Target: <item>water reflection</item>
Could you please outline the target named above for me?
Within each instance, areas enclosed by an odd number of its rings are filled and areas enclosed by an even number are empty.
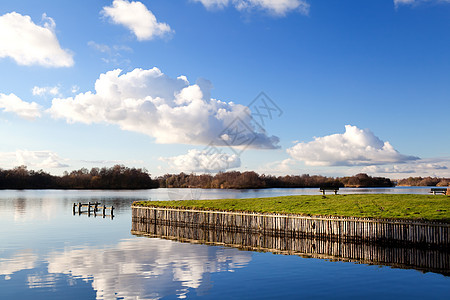
[[[334,261],[341,261],[390,266],[395,268],[414,269],[424,272],[432,272],[450,276],[450,251],[446,248],[419,248],[412,246],[385,245],[379,244],[350,243],[336,240],[297,238],[214,230],[189,227],[158,225],[132,221],[132,234],[139,236],[149,236],[191,243],[201,243],[211,245],[223,245],[251,251],[260,251],[326,259]]]
[[[115,246],[101,248],[97,247],[87,247],[80,249],[68,249],[62,252],[54,252],[49,254],[48,261],[48,274],[62,274],[92,282],[92,286],[97,294],[97,299],[128,298],[135,298],[144,299],[159,298],[170,295],[178,295],[181,299],[192,289],[208,290],[211,285],[209,281],[209,273],[220,272],[231,272],[248,264],[252,256],[251,252],[243,252],[232,248],[210,247],[203,245],[195,245],[195,246],[158,239],[131,239],[121,241]],[[34,276],[34,282],[45,281]]]
[[[358,286],[362,293],[382,297],[376,290],[368,290],[364,283],[369,280],[378,280],[391,290],[398,290],[399,282],[407,295],[421,295],[425,298],[448,297],[449,292],[448,277],[429,273],[424,275],[418,272],[395,272],[387,267],[383,270],[349,264],[332,264],[322,260],[306,260],[291,256],[279,256],[240,250],[234,248],[175,242],[165,239],[130,236],[131,202],[139,200],[169,200],[167,188],[141,191],[60,191],[48,190],[26,191],[0,191],[0,299],[113,299],[117,298],[134,299],[149,299],[207,295],[211,298],[226,295],[257,298],[266,297],[276,298],[285,297],[295,298],[297,291],[301,290],[312,298],[318,298],[317,293],[321,291],[324,298],[334,294],[336,289],[345,287],[343,295],[350,295]],[[289,194],[318,194],[317,189],[272,189],[268,190],[204,190],[192,196],[205,199],[279,196]],[[91,201],[114,206],[114,219],[73,215],[72,204]],[[282,253],[290,253],[288,240],[263,241],[255,248],[245,242],[248,237],[236,236],[233,242],[237,247]],[[430,260],[448,262],[442,268],[449,270],[449,253],[421,252],[422,257],[410,249],[400,249],[397,256],[416,257],[419,262]],[[337,244],[320,245],[315,243],[315,253],[331,259],[341,259],[337,253],[351,251]],[[368,252],[378,253],[381,258],[375,259],[389,265],[383,257],[385,249],[355,248],[352,253],[361,253],[350,260],[367,263]],[[416,262],[400,262],[401,266],[410,265],[417,269],[430,270],[428,266],[421,266]],[[295,255],[311,253],[294,247]],[[413,191],[399,188],[398,192],[413,193]],[[324,249],[335,249],[332,255]],[[330,291],[327,295],[323,286],[327,286]],[[179,239],[175,234],[169,238]],[[206,239],[199,237],[195,241]]]
[[[32,250],[22,250],[8,258],[4,258],[0,257],[0,275],[5,275],[4,279],[7,280],[11,279],[12,274],[22,270],[31,269],[35,268],[38,257]]]

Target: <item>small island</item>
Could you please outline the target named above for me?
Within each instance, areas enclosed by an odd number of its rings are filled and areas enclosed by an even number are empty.
[[[169,226],[173,228],[190,228],[194,230],[208,230],[234,233],[258,234],[262,236],[281,236],[299,238],[329,239],[347,242],[382,243],[412,245],[416,247],[435,247],[448,249],[450,245],[450,197],[444,195],[378,194],[353,195],[308,196],[308,195],[266,198],[176,201],[140,201],[132,203],[132,232],[147,232],[154,226]]]
[[[420,220],[437,221],[450,223],[450,197],[441,195],[385,194],[345,194],[343,195],[328,195],[324,197],[320,195],[303,195],[263,198],[235,199],[203,200],[161,201],[143,201],[135,202],[133,206],[191,209],[202,210],[213,210],[235,212],[249,212],[291,214],[310,216],[325,216],[371,218],[382,219],[399,219]]]

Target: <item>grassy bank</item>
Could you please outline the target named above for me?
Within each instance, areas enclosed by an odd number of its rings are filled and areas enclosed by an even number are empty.
[[[310,215],[383,218],[414,219],[420,219],[446,222],[450,224],[450,197],[441,195],[405,195],[383,194],[365,194],[363,195],[328,195],[324,197],[320,195],[314,196],[307,195],[303,196],[290,196],[266,198],[236,199],[204,200],[164,201],[143,201],[135,202],[134,205],[141,206],[148,206],[182,208],[190,208],[211,210],[279,213]]]

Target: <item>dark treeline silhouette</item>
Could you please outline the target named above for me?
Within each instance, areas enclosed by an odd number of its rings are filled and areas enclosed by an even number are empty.
[[[93,168],[89,171],[88,169],[84,168],[70,172],[65,172],[63,176],[53,176],[41,170],[37,171],[29,170],[24,166],[17,167],[11,170],[4,170],[0,169],[0,189],[149,189],[158,187],[158,182],[151,179],[150,174],[144,169],[128,168],[121,165],[116,165],[110,168]]]
[[[450,178],[425,177],[424,178],[420,177],[410,177],[408,178],[399,180],[398,183],[399,186],[445,186],[445,187],[450,185]]]
[[[152,179],[146,169],[129,168],[122,165],[116,165],[109,168],[105,167],[88,169],[84,168],[70,172],[66,172],[61,176],[55,176],[41,170],[37,171],[29,170],[24,165],[10,170],[0,169],[0,189],[147,189],[160,187],[165,188],[207,188],[234,189],[287,188],[330,187],[390,187],[394,185],[389,178],[373,177],[363,173],[348,177],[328,177],[317,175],[288,175],[284,176],[260,175],[252,171],[244,172],[234,171],[218,173],[214,175],[206,174],[199,175],[182,173],[178,174],[168,174]],[[450,180],[443,178],[424,178],[418,177],[400,180],[398,185],[434,185],[447,186]]]
[[[303,175],[292,175],[282,176],[260,175],[252,171],[246,172],[233,171],[229,172],[222,172],[215,175],[202,174],[202,175],[179,173],[181,174],[167,174],[157,178],[160,187],[175,188],[229,188],[234,189],[257,188],[296,188],[319,187],[390,187],[394,185],[389,178],[371,177],[366,174],[359,174],[349,177],[335,178],[316,175],[311,176],[307,174]]]

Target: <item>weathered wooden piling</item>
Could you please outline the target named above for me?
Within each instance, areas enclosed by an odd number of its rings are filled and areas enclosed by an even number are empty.
[[[169,208],[132,206],[132,215],[133,223],[145,223],[161,225],[199,228],[211,230],[220,230],[231,232],[257,234],[276,236],[320,238],[351,242],[361,242],[413,244],[417,245],[450,248],[450,224],[440,222],[388,219],[380,219],[345,217],[319,217],[263,213],[230,212]]]
[[[77,203],[79,204],[73,203],[73,214],[74,216],[77,211],[79,215],[86,213],[90,216],[92,211],[95,217],[98,214],[96,213],[100,210],[99,205],[101,204],[97,202],[93,203],[89,202],[86,204],[82,204],[81,202]],[[106,215],[107,217],[106,210],[110,210],[110,212],[109,216],[114,219],[114,206],[106,207],[108,206],[103,205],[102,208],[102,215],[104,219]],[[83,211],[83,208],[87,208],[87,211]],[[78,210],[75,209],[78,208]]]

